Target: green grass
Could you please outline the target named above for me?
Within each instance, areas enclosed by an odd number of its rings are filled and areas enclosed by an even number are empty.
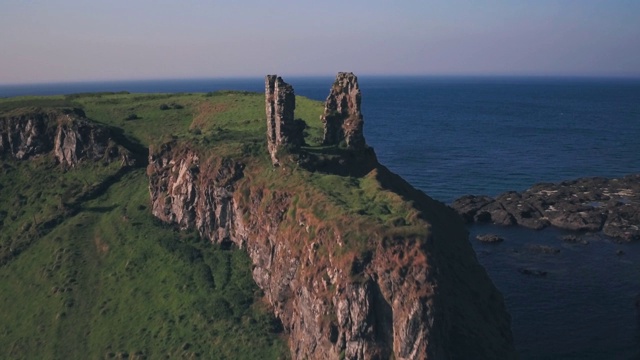
[[[102,358],[126,354],[137,357],[158,358],[264,359],[289,357],[286,343],[252,279],[250,259],[240,250],[225,250],[201,240],[193,233],[179,232],[155,219],[150,213],[148,180],[142,167],[122,174],[118,164],[87,163],[66,172],[49,156],[41,156],[27,161],[1,160],[0,181],[0,347],[7,358]],[[266,152],[266,125],[263,94],[226,91],[205,94],[146,94],[106,93],[65,96],[0,99],[0,119],[20,107],[80,107],[91,120],[119,129],[126,138],[147,148],[171,141],[199,152],[201,159],[231,157],[246,164],[241,200],[247,202],[254,188],[290,193],[292,201],[284,223],[298,229],[297,216],[302,213],[316,217],[305,234],[313,241],[320,231],[341,230],[343,245],[339,251],[363,253],[372,245],[371,232],[402,236],[426,236],[426,229],[418,219],[418,211],[399,195],[383,188],[374,172],[360,178],[309,172],[294,165],[274,170]],[[321,156],[339,156],[341,149],[321,146],[323,104],[298,96],[296,116],[306,122],[304,151]],[[102,192],[94,191],[109,178],[118,180]],[[273,198],[266,196],[260,208],[268,208]],[[162,109],[162,104],[179,104],[182,108]],[[319,248],[322,253],[336,250]],[[132,113],[138,118],[126,120]]]
[[[102,358],[112,353],[143,354],[150,358],[176,358],[198,356],[205,358],[279,358],[287,355],[286,344],[278,333],[274,320],[259,300],[260,292],[251,279],[249,258],[242,251],[221,249],[199,240],[194,234],[177,232],[158,222],[149,214],[147,181],[143,171],[137,170],[129,174],[98,198],[83,204],[83,211],[66,220],[44,236],[18,257],[0,269],[0,346],[9,358]]]
[[[78,105],[73,101],[63,96],[34,97],[32,96],[20,96],[22,97],[6,98],[4,99],[0,98],[0,113],[9,111],[20,108],[33,108],[37,107],[44,108],[50,108],[73,107]]]

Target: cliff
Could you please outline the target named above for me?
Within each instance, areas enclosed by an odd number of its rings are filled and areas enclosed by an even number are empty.
[[[285,166],[272,167],[284,161],[273,157],[273,107],[279,100],[268,76],[265,96],[269,159],[229,150],[218,145],[208,146],[175,140],[150,148],[148,172],[152,214],[161,220],[184,229],[196,229],[201,236],[215,243],[233,244],[247,251],[252,261],[254,279],[288,335],[291,354],[295,359],[388,359],[507,359],[516,357],[510,329],[510,321],[501,296],[475,258],[463,223],[451,209],[420,192],[378,163],[372,150],[367,150],[362,132],[362,117],[360,113],[360,93],[354,74],[340,73],[331,91],[323,119],[325,135],[325,144],[344,138],[348,151],[335,150],[332,161],[318,167],[318,150],[331,153],[331,149],[304,149]],[[355,160],[368,163],[355,175],[345,176],[340,169],[326,164],[346,164]],[[309,166],[296,167],[296,161]]]
[[[0,155],[22,160],[41,155],[52,153],[58,163],[65,168],[73,167],[83,160],[111,162],[118,160],[124,165],[131,165],[133,161],[130,152],[115,142],[114,137],[110,129],[87,120],[83,111],[79,109],[48,109],[34,108],[32,109],[21,109],[6,114],[0,118]]]

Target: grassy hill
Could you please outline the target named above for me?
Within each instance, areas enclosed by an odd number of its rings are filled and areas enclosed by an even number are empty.
[[[0,195],[0,345],[6,358],[207,358],[222,359],[289,358],[289,350],[279,322],[273,318],[251,276],[251,261],[243,251],[210,244],[193,233],[179,231],[151,216],[145,161],[149,149],[172,141],[209,156],[232,157],[247,165],[242,182],[246,189],[284,189],[296,195],[283,223],[300,233],[295,211],[311,212],[318,223],[309,223],[299,246],[312,242],[317,231],[327,231],[325,222],[344,230],[343,244],[317,250],[350,260],[368,250],[373,232],[376,239],[393,239],[404,236],[426,238],[428,230],[420,216],[439,218],[441,214],[422,213],[406,197],[416,191],[406,187],[404,195],[384,189],[384,176],[376,171],[362,176],[339,175],[298,169],[295,161],[275,172],[266,149],[266,125],[263,94],[225,91],[205,94],[150,94],[104,93],[0,99],[0,118],[44,108],[81,108],[89,119],[108,127],[139,156],[136,167],[122,169],[118,163],[85,162],[69,170],[56,165],[51,154],[21,161],[6,157],[1,160]],[[306,121],[304,153],[319,160],[342,156],[340,147],[321,147],[322,125],[319,118],[324,105],[299,96],[296,100],[296,117]]]
[[[149,211],[148,181],[143,166],[121,173],[117,163],[108,165],[86,162],[77,168],[65,171],[49,155],[33,159],[21,161],[4,158],[0,164],[0,338],[1,358],[22,359],[111,358],[115,357],[144,358],[287,358],[289,353],[278,324],[261,301],[261,294],[251,277],[250,259],[242,250],[224,249],[201,240],[196,234],[178,231],[157,221]],[[93,121],[121,129],[126,137],[144,147],[174,138],[185,139],[204,145],[224,139],[230,143],[240,138],[260,144],[265,132],[263,95],[221,92],[212,94],[176,95],[102,94],[44,97],[25,97],[0,100],[0,115],[37,107],[81,107]],[[300,103],[306,105],[319,116],[319,104],[301,98]]]

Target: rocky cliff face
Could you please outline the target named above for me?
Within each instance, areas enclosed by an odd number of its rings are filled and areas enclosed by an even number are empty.
[[[64,109],[48,110],[35,109],[28,111],[21,111],[15,114],[10,114],[0,117],[0,155],[11,157],[19,160],[45,154],[52,153],[58,163],[65,167],[73,167],[85,159],[95,161],[102,160],[107,162],[122,161],[123,165],[130,165],[132,161],[129,151],[119,146],[113,141],[113,137],[108,128],[98,125],[87,120],[83,112],[78,109]]]
[[[253,262],[253,277],[288,335],[292,356],[296,359],[504,359],[515,358],[509,318],[501,296],[475,258],[463,223],[450,208],[431,199],[376,162],[368,167],[367,179],[379,185],[377,192],[411,205],[411,225],[399,220],[392,225],[383,225],[362,214],[353,213],[346,219],[328,217],[316,210],[322,198],[299,172],[308,171],[265,168],[259,162],[226,158],[173,141],[151,150],[147,170],[153,215],[166,222],[197,230],[204,237],[215,243],[231,242],[247,251]],[[352,148],[365,147],[359,110],[359,92],[353,74],[340,74],[338,78],[334,99],[340,112],[349,115],[339,127]],[[267,77],[267,120],[277,119],[277,90],[277,79]],[[275,172],[277,179],[264,180],[264,172]],[[268,142],[272,143],[272,130],[278,127],[269,124]],[[347,151],[344,156],[362,151]],[[349,88],[338,91],[337,86]]]
[[[274,165],[279,165],[278,152],[282,149],[288,146],[289,150],[295,150],[303,143],[302,128],[297,124],[294,118],[295,104],[295,96],[293,87],[282,80],[282,78],[276,75],[268,75],[265,79],[265,103],[267,119],[267,136],[268,150]]]
[[[382,167],[375,170],[378,177],[401,196],[410,196],[419,208],[423,226],[431,231],[428,236],[384,237],[372,230],[368,242],[371,246],[353,254],[340,255],[349,232],[349,228],[317,218],[310,205],[295,197],[299,194],[282,189],[272,189],[252,182],[244,176],[245,166],[231,159],[203,158],[195,151],[177,144],[169,144],[151,152],[148,169],[153,214],[163,221],[198,230],[200,234],[214,242],[232,242],[249,253],[253,263],[253,276],[289,335],[293,358],[334,359],[342,357],[349,359],[420,359],[515,358],[510,329],[510,320],[500,295],[476,260],[463,225],[449,208],[430,199]]]
[[[363,133],[363,117],[361,113],[361,94],[356,75],[352,73],[342,72],[338,74],[325,103],[325,109],[322,118],[324,125],[324,135],[323,142],[327,145],[339,144],[344,141],[348,149],[363,149],[366,145]]]

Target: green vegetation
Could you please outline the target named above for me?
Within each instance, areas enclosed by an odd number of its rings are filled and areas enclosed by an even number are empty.
[[[7,358],[106,358],[127,356],[131,358],[207,358],[260,359],[289,357],[288,349],[279,325],[261,299],[261,293],[252,280],[250,260],[242,250],[223,249],[198,238],[196,234],[179,231],[155,219],[150,213],[148,183],[144,168],[122,170],[118,162],[108,165],[86,162],[68,171],[56,165],[51,155],[24,161],[1,159],[0,179],[0,347]],[[315,238],[324,221],[344,226],[344,251],[364,252],[371,231],[403,231],[402,235],[425,235],[426,229],[415,226],[417,211],[397,194],[383,189],[375,171],[361,178],[312,172],[293,167],[274,170],[266,153],[264,95],[244,92],[222,91],[205,94],[152,94],[106,93],[0,99],[0,117],[18,108],[81,107],[89,119],[121,130],[121,136],[144,147],[155,147],[169,141],[198,150],[203,156],[234,157],[246,164],[242,200],[249,201],[251,187],[294,193],[285,221],[299,227],[295,219],[301,211],[313,214],[317,222],[309,225],[307,232],[310,239]],[[330,156],[342,150],[322,145],[321,103],[298,96],[296,116],[306,122],[305,139],[308,153]]]
[[[55,214],[62,194],[73,200],[87,186],[77,182],[79,173],[37,168],[24,161],[8,173],[17,175],[29,172],[41,176],[48,176],[64,186],[48,189],[44,186],[26,182],[15,196],[16,203],[2,199],[2,211],[6,213],[2,230],[2,250],[19,245],[19,239],[29,236],[37,237],[30,247],[0,267],[0,344],[7,358],[103,358],[124,353],[152,358],[277,358],[288,352],[275,321],[261,302],[259,289],[251,280],[249,257],[240,250],[224,250],[200,240],[195,234],[178,232],[154,219],[150,213],[146,175],[142,169],[130,172],[97,198],[76,205],[80,210],[51,229],[41,228],[36,223]],[[15,220],[9,220],[17,214],[11,211],[15,206],[21,209]],[[91,171],[78,170],[91,181]]]
[[[148,358],[276,359],[288,357],[288,350],[279,325],[261,299],[261,293],[252,280],[250,260],[243,251],[236,249],[226,250],[200,239],[196,234],[180,232],[158,221],[150,214],[148,184],[144,168],[119,173],[120,164],[116,162],[109,165],[87,163],[67,171],[56,165],[52,156],[42,156],[26,161],[3,159],[0,166],[0,324],[0,346],[5,357],[15,359],[109,358],[113,357]],[[120,93],[82,94],[65,97],[26,97],[0,100],[0,109],[6,113],[22,107],[37,108],[80,107],[95,121],[124,129],[125,136],[148,145],[171,136],[192,137],[189,127],[204,97],[200,95],[136,95]],[[159,106],[168,100],[191,106],[181,111],[162,111]],[[101,183],[115,177],[116,181],[104,191],[95,191]],[[138,115],[136,121],[123,121],[131,112]]]

